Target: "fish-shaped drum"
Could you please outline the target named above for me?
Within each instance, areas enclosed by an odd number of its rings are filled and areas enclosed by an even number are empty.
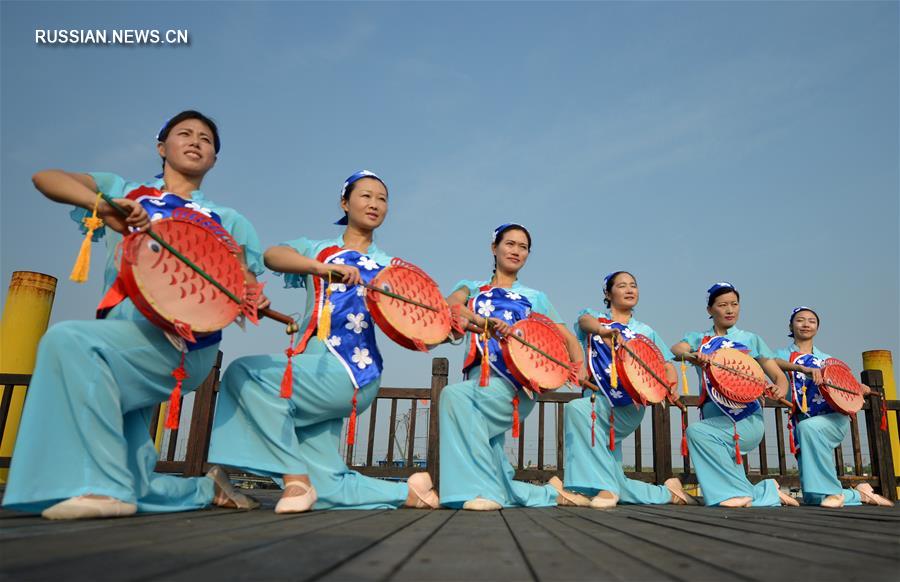
[[[665,399],[669,392],[669,387],[665,379],[665,358],[659,349],[650,339],[638,333],[633,339],[623,341],[617,348],[616,356],[616,370],[621,383],[633,400],[644,405],[658,403]]]
[[[246,283],[241,259],[242,249],[224,228],[208,216],[186,208],[178,208],[171,217],[152,222],[152,230],[178,253],[180,258],[146,232],[131,233],[123,240],[120,274],[126,293],[141,313],[164,331],[175,333],[188,341],[196,341],[194,334],[207,334],[223,329],[242,314],[255,323],[257,319],[256,306],[260,286]]]
[[[419,267],[395,257],[371,282],[366,293],[366,303],[373,320],[388,337],[405,348],[418,351],[425,351],[445,341],[450,333],[453,320],[450,309],[437,284]]]
[[[853,415],[863,408],[864,401],[863,388],[854,376],[852,371],[846,363],[835,358],[827,358],[822,367],[822,372],[824,383],[819,389],[830,406],[836,411],[848,415]]]
[[[760,398],[768,385],[764,371],[757,361],[747,353],[731,348],[723,348],[714,352],[706,371],[711,387],[709,396],[724,406],[735,409],[745,408],[747,404]]]
[[[565,339],[553,321],[543,315],[532,313],[529,317],[520,320],[511,326],[509,336],[501,342],[503,360],[513,377],[525,387],[535,392],[557,389],[575,377],[575,365],[570,361]]]

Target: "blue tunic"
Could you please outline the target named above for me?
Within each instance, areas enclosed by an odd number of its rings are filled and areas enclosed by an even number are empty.
[[[505,507],[536,507],[556,505],[557,491],[550,485],[538,486],[514,480],[514,469],[504,453],[505,435],[513,426],[513,399],[519,392],[520,386],[504,374],[496,357],[499,344],[492,341],[489,349],[491,368],[489,386],[479,387],[480,357],[476,358],[477,339],[469,333],[469,355],[466,366],[470,379],[445,387],[441,394],[439,407],[440,423],[440,494],[442,506],[460,508],[467,501],[480,497],[494,501]],[[560,323],[561,318],[544,293],[516,282],[509,288],[489,288],[489,281],[462,280],[453,290],[467,289],[470,297],[492,292],[498,299],[520,303],[521,309],[490,310],[489,316],[502,318],[511,323],[527,315],[529,309]],[[534,407],[534,399],[520,397],[519,410],[520,418],[524,420]],[[484,305],[474,305],[475,309],[485,309]]]
[[[723,501],[736,497],[751,497],[752,506],[779,506],[780,502],[775,480],[767,479],[753,485],[748,481],[742,465],[735,464],[734,430],[739,433],[739,445],[742,451],[748,451],[758,447],[764,435],[765,428],[761,410],[757,408],[750,414],[737,421],[717,406],[711,399],[707,399],[701,408],[702,420],[689,425],[687,431],[688,448],[693,461],[706,505],[716,505]],[[745,347],[752,357],[774,358],[774,354],[762,339],[754,333],[732,327],[724,337]],[[716,338],[714,328],[703,332],[688,332],[682,340],[694,351],[700,348],[706,338]],[[705,377],[700,371],[701,390],[705,389]]]
[[[834,463],[834,449],[842,443],[851,428],[849,417],[832,409],[821,395],[810,377],[800,372],[787,373],[793,387],[788,398],[794,402],[802,402],[802,386],[807,388],[808,411],[804,414],[798,406],[793,417],[795,439],[798,446],[797,457],[804,503],[818,506],[826,496],[843,494],[845,506],[861,505],[860,496],[858,490],[843,488],[837,476]],[[794,344],[777,351],[777,358],[804,366],[820,368],[829,355],[814,347],[812,354],[803,354]]]
[[[594,357],[588,362],[593,380],[604,391],[595,398],[596,423],[593,438],[591,434],[591,402],[589,389],[584,391],[581,398],[565,404],[565,487],[592,497],[601,491],[609,491],[617,495],[622,503],[643,504],[665,504],[671,502],[671,492],[663,485],[655,485],[627,478],[622,467],[622,441],[635,431],[643,419],[647,407],[634,403],[622,387],[614,389],[610,383],[611,350],[598,338],[585,334],[576,320],[575,331],[580,342]],[[612,323],[626,336],[640,334],[652,340],[668,361],[673,358],[669,349],[656,332],[648,325],[633,318],[626,325]],[[578,315],[578,319],[585,315],[609,321],[609,316],[593,309],[584,309]],[[610,415],[614,418],[615,445],[610,447]],[[592,349],[588,350],[588,342],[593,342]]]
[[[161,331],[140,314],[128,298],[114,307],[104,320],[62,322],[51,327],[40,341],[35,369],[23,413],[3,505],[8,508],[38,512],[62,500],[85,494],[106,495],[137,505],[140,512],[165,512],[195,509],[208,505],[213,500],[214,486],[208,477],[186,478],[153,473],[158,456],[148,428],[155,405],[167,401],[174,385],[172,370],[178,366],[181,355]],[[250,270],[262,274],[261,249],[253,226],[236,211],[207,201],[201,191],[193,191],[190,204],[198,205],[198,211],[215,212],[222,224],[244,248]],[[187,353],[184,362],[188,377],[182,386],[183,393],[195,390],[209,373],[219,348],[217,342]],[[130,182],[110,173],[91,174],[102,192],[118,199],[142,185],[162,189],[162,180],[142,184]],[[101,229],[95,232],[96,239],[105,238],[109,249],[104,287],[109,288],[118,274],[113,254],[121,235]],[[76,221],[87,215],[87,211],[78,208],[71,214]]]
[[[335,306],[331,319],[332,332],[327,342],[319,341],[314,334],[322,311],[325,283],[311,275],[284,274],[286,287],[307,289],[305,316],[300,327],[308,341],[302,353],[293,357],[293,386],[291,399],[280,398],[280,386],[288,358],[283,354],[252,356],[237,359],[228,366],[221,383],[209,455],[210,461],[241,468],[246,471],[275,478],[280,483],[282,475],[308,475],[319,497],[313,509],[391,509],[403,505],[408,495],[408,485],[367,477],[348,468],[339,451],[343,420],[351,415],[353,398],[356,393],[358,415],[366,410],[376,398],[381,379],[381,359],[374,337],[374,323],[366,308],[364,287],[331,283],[331,300]],[[343,249],[343,238],[316,241],[304,238],[283,243],[305,256],[333,264],[349,264],[359,267],[362,278],[367,282],[392,259],[372,243],[365,254]]]

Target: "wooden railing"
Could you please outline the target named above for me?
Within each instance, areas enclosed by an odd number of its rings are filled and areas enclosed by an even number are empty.
[[[357,443],[344,446],[347,465],[369,476],[402,479],[421,469],[416,464],[417,417],[421,401],[428,401],[428,425],[426,433],[425,464],[435,483],[439,483],[439,400],[442,389],[447,385],[449,366],[447,358],[434,358],[432,364],[431,387],[418,389],[382,387],[368,413],[366,433],[364,463],[355,463],[361,438],[357,435]],[[851,417],[851,463],[846,463],[842,446],[835,449],[835,464],[840,480],[850,486],[862,481],[868,481],[890,499],[897,499],[897,478],[890,451],[900,443],[892,443],[889,432],[881,430],[882,400],[877,394],[882,389],[881,372],[869,370],[863,372],[863,381],[877,391],[867,398],[863,410],[864,430],[856,417]],[[573,392],[550,392],[537,397],[537,432],[532,435],[523,420],[516,446],[516,479],[542,481],[564,473],[564,404],[582,396]],[[660,483],[674,474],[687,484],[697,483],[688,455],[682,458],[677,473],[673,465],[673,441],[679,444],[682,414],[686,423],[692,417],[697,418],[698,396],[684,396],[682,400],[690,413],[683,413],[672,407],[653,406],[650,410],[652,466],[644,468],[642,426],[627,440],[634,456],[623,460],[634,468],[626,473],[632,478]],[[206,461],[210,439],[222,357],[220,352],[215,365],[196,393],[190,419],[185,459],[175,459],[178,431],[169,431],[167,449],[161,453],[156,471],[201,476],[208,468]],[[744,468],[752,482],[775,477],[783,486],[799,486],[798,474],[788,471],[786,439],[786,412],[783,406],[767,400],[763,411],[767,418],[766,433],[757,450],[744,455]],[[5,426],[14,386],[27,386],[31,376],[0,374],[0,384],[5,387],[0,405],[0,432]],[[399,404],[410,400],[410,415],[405,437],[406,452],[404,458],[394,457],[399,438],[396,430]],[[546,454],[548,417],[555,420],[550,442],[555,453],[555,465],[549,462]],[[378,430],[378,409],[386,405],[391,406],[387,430]],[[378,435],[386,433],[385,461],[374,458]],[[900,422],[900,400],[885,401],[887,414]],[[863,432],[867,439],[871,471],[867,474],[863,463],[861,440]],[[533,468],[525,464],[525,452],[536,440],[537,462]],[[775,439],[777,462],[770,466],[766,443]],[[148,430],[155,435],[159,415],[155,410]],[[9,457],[0,459],[0,467],[9,467]]]

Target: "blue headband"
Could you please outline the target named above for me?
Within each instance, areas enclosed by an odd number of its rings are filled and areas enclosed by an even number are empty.
[[[617,270],[610,273],[606,275],[603,279],[604,288],[608,287],[609,282],[612,278],[621,273],[626,272],[621,270]]]
[[[387,192],[387,185],[379,176],[369,170],[360,170],[348,177],[345,181],[342,188],[341,195],[342,200],[347,197],[347,192],[350,186],[357,181],[364,178],[372,178],[381,182]],[[333,224],[337,225],[347,225],[349,221],[346,214]]]
[[[714,293],[722,289],[727,289],[732,291],[736,290],[735,289],[734,285],[729,282],[722,282],[718,282],[712,285],[707,291],[708,296],[710,296]]]
[[[818,314],[811,308],[806,306],[798,306],[792,310],[791,315],[789,319],[789,330],[791,329],[794,318],[799,311],[809,311],[816,316],[817,321],[820,321]],[[787,336],[793,338],[795,333],[791,330]]]
[[[493,234],[492,243],[496,244],[498,241],[500,236],[507,230],[514,227],[519,228],[527,233],[530,241],[530,234],[526,228],[522,225],[517,223],[504,223],[494,229]]]

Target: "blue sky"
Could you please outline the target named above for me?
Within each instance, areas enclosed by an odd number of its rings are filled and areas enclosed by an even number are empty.
[[[773,347],[785,346],[787,315],[798,304],[814,305],[823,320],[818,346],[860,370],[862,350],[888,348],[900,360],[898,257],[898,6],[897,2],[498,3],[222,3],[2,2],[1,206],[0,269],[4,297],[12,270],[38,270],[61,278],[52,321],[90,317],[100,294],[100,246],[89,283],[80,287],[66,279],[81,240],[65,209],[46,201],[31,187],[30,174],[44,168],[112,171],[131,178],[149,177],[158,170],[154,134],[168,116],[184,108],[199,108],[220,122],[224,149],[203,187],[209,199],[238,208],[253,221],[265,246],[300,236],[324,238],[336,235],[337,197],[343,178],[362,166],[380,173],[391,187],[390,215],[376,237],[383,249],[425,267],[447,292],[458,279],[490,276],[489,232],[499,223],[516,220],[530,227],[535,244],[521,281],[545,291],[570,323],[584,306],[602,307],[600,281],[609,270],[631,269],[642,288],[637,315],[673,344],[688,330],[706,328],[705,290],[714,280],[732,280],[743,293],[741,327],[758,332]],[[189,29],[190,46],[38,46],[33,40],[35,29]],[[384,339],[385,386],[426,386],[431,358],[405,351]],[[259,329],[225,334],[225,358],[285,348],[282,331],[268,322]],[[269,295],[283,312],[302,309],[303,293],[280,290],[279,280],[269,275]],[[452,379],[459,378],[462,350],[444,347],[433,353],[451,358]]]

